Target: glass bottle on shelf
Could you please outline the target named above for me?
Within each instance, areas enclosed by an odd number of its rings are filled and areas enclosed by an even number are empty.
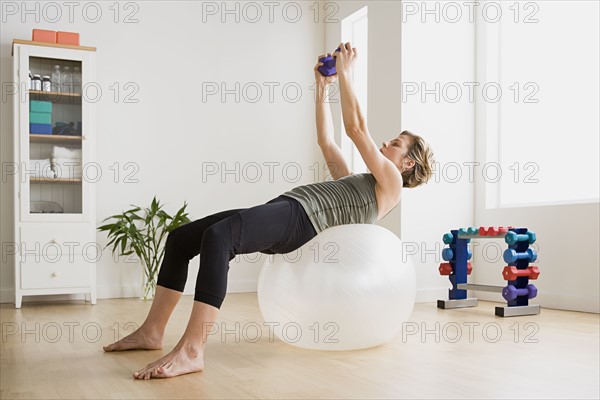
[[[61,92],[66,93],[71,93],[72,91],[72,75],[68,66],[65,66],[61,74]]]
[[[82,79],[80,68],[77,66],[75,66],[72,75],[72,89],[73,93],[78,94],[80,94],[82,90],[81,83],[82,83],[81,79]]]
[[[32,75],[30,70],[29,69],[28,81],[27,85],[27,89],[30,90],[32,89]]]
[[[39,74],[35,74],[33,75],[32,86],[32,90],[41,91],[41,78]]]
[[[54,69],[52,70],[51,77],[51,91],[54,92],[60,92],[61,90],[61,76],[60,65],[54,65]]]
[[[44,75],[42,78],[42,91],[46,92],[50,92],[51,90],[51,85],[50,76]]]

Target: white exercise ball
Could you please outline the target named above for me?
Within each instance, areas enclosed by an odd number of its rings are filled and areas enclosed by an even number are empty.
[[[385,343],[399,334],[413,309],[416,295],[416,280],[413,262],[404,252],[401,240],[392,232],[375,224],[348,224],[327,228],[298,249],[287,254],[276,254],[268,257],[261,270],[258,285],[258,296],[259,306],[266,325],[282,341],[301,348],[324,350],[347,350],[367,348]]]

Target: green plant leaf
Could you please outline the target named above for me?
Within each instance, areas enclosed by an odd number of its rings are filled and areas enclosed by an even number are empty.
[[[121,241],[121,253],[122,255],[125,250],[125,247],[127,243],[126,237],[124,236]]]
[[[132,219],[135,220],[142,220],[144,219],[137,214],[135,213],[130,214],[132,215]]]
[[[101,224],[96,230],[101,231],[107,231],[108,243],[104,248],[112,247],[112,254],[118,253],[122,256],[128,256],[135,253],[144,267],[145,274],[156,279],[155,275],[159,268],[166,248],[162,245],[166,234],[180,225],[191,222],[185,210],[187,203],[185,201],[183,206],[173,217],[162,208],[163,206],[155,195],[149,207],[143,209],[144,215],[140,213],[141,207],[130,204],[131,208],[119,215],[114,215],[106,218],[102,221],[114,219],[113,223]],[[137,220],[140,226],[135,225]]]
[[[154,197],[151,204],[151,211],[153,215],[155,214],[158,208],[158,203],[156,199],[156,197]]]
[[[106,224],[108,225],[103,225],[97,228],[97,230],[102,231],[108,230],[112,228],[115,225],[113,224]]]

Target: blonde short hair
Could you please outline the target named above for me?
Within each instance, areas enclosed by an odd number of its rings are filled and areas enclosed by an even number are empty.
[[[408,149],[407,157],[415,161],[414,167],[409,170],[402,173],[403,181],[403,187],[414,188],[428,182],[432,175],[435,161],[433,151],[423,138],[409,131],[406,130],[401,132],[401,135],[405,135],[411,139]]]

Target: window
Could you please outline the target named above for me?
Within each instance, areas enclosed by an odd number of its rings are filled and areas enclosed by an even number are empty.
[[[494,71],[481,82],[480,89],[491,82],[501,90],[500,94],[491,88],[483,102],[487,115],[487,162],[485,175],[488,196],[487,207],[492,208],[584,203],[598,201],[599,195],[599,60],[598,3],[583,1],[547,1],[526,10],[521,6],[519,16],[514,2],[501,3],[504,17],[496,24],[483,22],[487,31],[487,54],[484,60],[489,66],[488,71]]]
[[[355,91],[363,117],[367,120],[367,81],[368,39],[368,22],[367,5],[359,10],[342,20],[342,42],[351,42],[353,47],[356,47],[359,54],[352,71],[352,79]],[[342,129],[341,140],[341,149],[349,162],[350,168],[353,173],[360,173],[367,172],[367,168],[360,154],[352,142]],[[343,118],[342,123],[343,128]]]

